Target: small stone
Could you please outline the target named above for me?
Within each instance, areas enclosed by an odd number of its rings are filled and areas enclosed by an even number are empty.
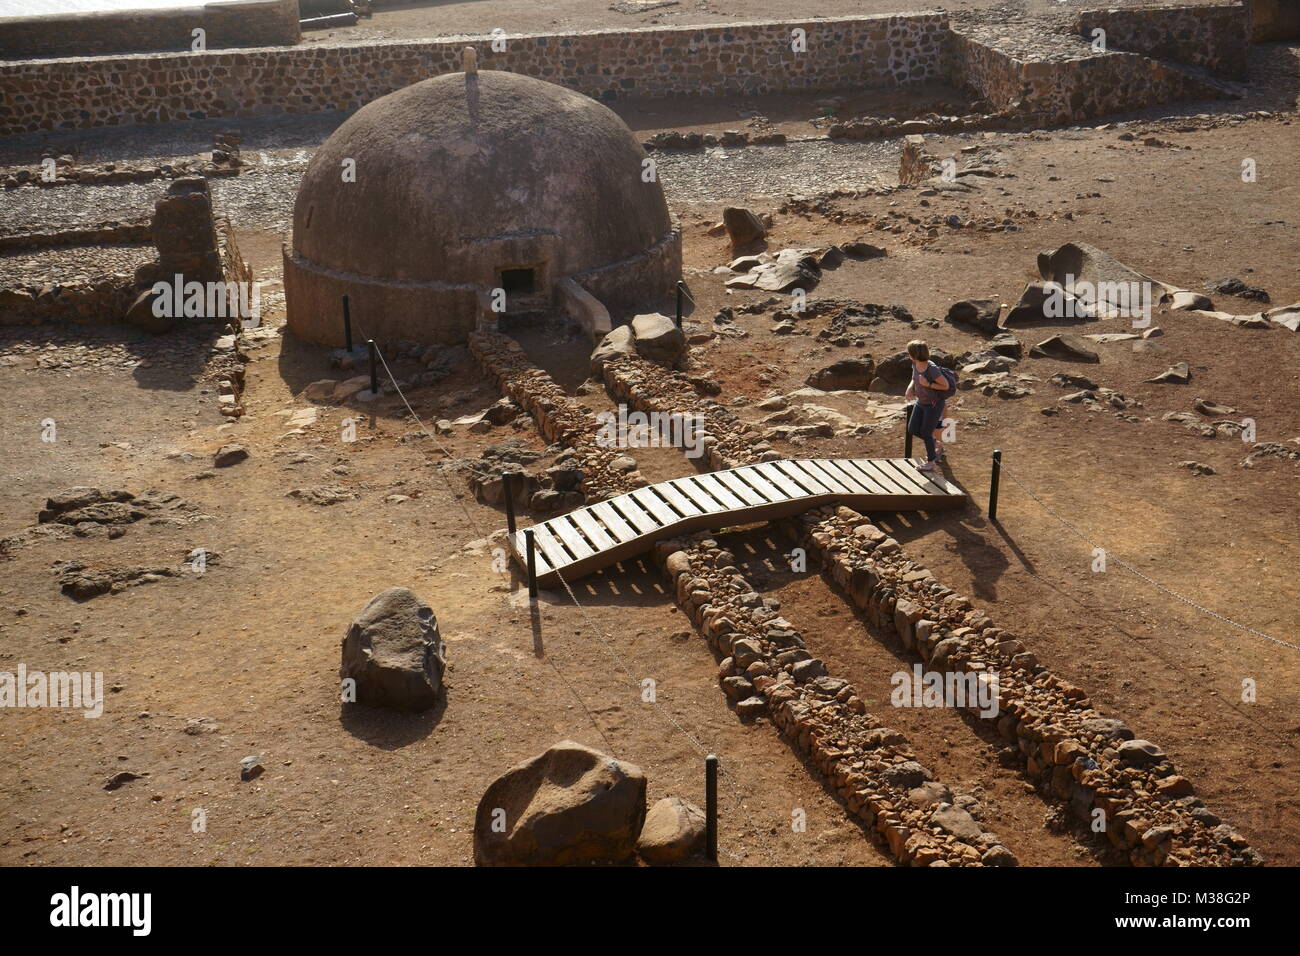
[[[244,446],[237,444],[228,444],[221,447],[214,457],[213,463],[215,467],[228,467],[241,462],[249,458],[249,453]]]

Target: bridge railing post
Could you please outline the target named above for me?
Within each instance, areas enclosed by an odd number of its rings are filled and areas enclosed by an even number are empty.
[[[705,757],[706,787],[705,799],[706,805],[706,852],[708,859],[717,862],[717,787],[718,759],[716,755],[710,754]]]
[[[529,528],[524,531],[526,543],[526,561],[529,596],[534,601],[538,595],[536,576],[535,542],[533,529]]]
[[[905,431],[905,452],[904,457],[911,460],[913,449],[913,434],[910,429],[910,424],[912,415],[915,408],[915,403],[910,403],[905,406],[905,415],[904,419]]]
[[[992,454],[992,463],[988,510],[989,520],[996,521],[1001,463],[1001,449],[995,449]]]

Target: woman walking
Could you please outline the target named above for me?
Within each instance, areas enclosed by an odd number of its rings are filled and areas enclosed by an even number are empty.
[[[909,432],[923,440],[927,451],[927,461],[918,467],[921,472],[935,472],[936,462],[943,459],[943,447],[940,438],[944,410],[947,398],[952,389],[948,372],[930,361],[930,353],[926,342],[918,339],[908,343],[907,352],[912,361],[912,379],[906,391],[906,397],[915,401],[908,424]]]

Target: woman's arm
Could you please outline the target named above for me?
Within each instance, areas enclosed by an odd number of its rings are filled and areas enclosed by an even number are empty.
[[[933,389],[941,391],[945,391],[949,389],[947,378],[942,372],[937,372],[937,378],[931,378],[928,373],[926,376],[927,382],[927,386]],[[927,369],[927,373],[933,371],[933,367]]]

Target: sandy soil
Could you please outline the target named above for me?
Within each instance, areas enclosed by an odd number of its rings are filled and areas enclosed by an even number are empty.
[[[644,565],[592,576],[576,588],[582,611],[554,592],[530,612],[514,574],[494,571],[488,535],[505,521],[437,465],[511,436],[544,447],[531,423],[422,439],[396,399],[362,409],[324,407],[304,435],[286,435],[298,391],[330,373],[326,351],[271,333],[252,349],[244,420],[224,425],[200,340],[100,336],[91,345],[143,364],[89,360],[91,367],[57,367],[78,347],[37,327],[0,332],[1,537],[25,534],[46,496],[77,484],[179,494],[203,517],[181,524],[137,522],[121,537],[26,538],[0,562],[0,669],[101,671],[110,690],[103,718],[47,709],[0,713],[0,861],[7,864],[470,863],[474,806],[487,783],[510,765],[568,736],[643,766],[653,798],[672,794],[702,801],[702,752],[717,751],[724,767],[723,864],[890,865],[765,722],[742,723],[715,683],[716,662]],[[1204,397],[1256,419],[1261,442],[1300,437],[1296,336],[1280,329],[1249,330],[1173,312],[1156,315],[1160,338],[1101,346],[1099,367],[1026,358],[1032,396],[1009,400],[962,391],[949,473],[972,493],[972,506],[957,514],[875,516],[943,582],[973,597],[1058,674],[1085,687],[1099,707],[1165,748],[1213,810],[1242,831],[1270,863],[1300,864],[1297,654],[1204,614],[1118,568],[1092,573],[1092,552],[1010,478],[1144,574],[1212,610],[1287,641],[1300,631],[1300,590],[1295,577],[1296,463],[1269,458],[1243,469],[1248,447],[1231,438],[1203,439],[1160,417]],[[668,192],[683,225],[696,322],[767,295],[727,291],[711,270],[731,258],[725,240],[707,234],[723,205],[742,201],[774,216],[772,249],[862,239],[886,246],[889,256],[828,271],[811,298],[903,305],[917,318],[863,328],[860,345],[837,347],[815,338],[826,318],[802,320],[811,335],[771,335],[772,312],[736,319],[748,337],[716,340],[695,350],[731,402],[799,388],[810,371],[845,356],[890,354],[918,335],[955,352],[982,340],[941,320],[952,301],[982,294],[1013,302],[1034,272],[1034,254],[1073,239],[1091,242],[1155,277],[1191,288],[1231,275],[1268,289],[1277,304],[1300,300],[1296,125],[1277,117],[1208,129],[1151,121],[1126,142],[1115,128],[937,139],[928,148],[941,157],[975,145],[1004,174],[952,199],[920,192],[828,197],[810,212],[780,211],[786,193],[749,188],[725,156],[683,167]],[[377,590],[412,586],[436,609],[450,660],[448,704],[425,719],[343,712],[337,702],[338,645],[350,619]],[[1110,863],[1086,836],[1065,829],[971,724],[945,711],[889,714],[941,779],[979,794],[990,824],[1025,864]],[[818,655],[882,709],[901,652],[871,638],[843,599],[816,574],[781,573],[770,559],[783,528],[736,534],[758,586],[777,598]],[[53,564],[76,559],[96,567],[179,565],[198,546],[220,556],[209,568],[80,602],[60,594]],[[423,421],[477,412],[499,397],[468,364],[447,380],[409,395]],[[1133,421],[1059,402],[1054,372],[1082,373],[1143,402]],[[790,456],[898,456],[902,431],[891,425],[866,436],[777,445]],[[566,384],[576,385],[584,349],[576,338],[541,334],[529,349]],[[240,245],[262,279],[278,280],[279,224],[243,229]],[[999,524],[984,518],[990,451],[1006,456]],[[685,473],[690,466],[670,449],[640,456],[651,479]],[[290,490],[334,485],[355,496],[324,508],[286,495]],[[252,457],[233,468],[212,469],[209,455],[230,440],[246,444]],[[790,152],[784,159],[819,194],[818,154]],[[1179,359],[1193,368],[1190,386],[1144,383]],[[648,675],[658,681],[660,705],[643,705],[633,684]],[[241,783],[239,759],[255,753],[267,772]],[[825,401],[868,422],[862,398]],[[1240,183],[1241,157],[1259,161],[1260,182]],[[1015,231],[979,231],[969,222],[1011,219]],[[360,417],[358,443],[342,442],[343,418]],[[110,792],[105,779],[125,769],[142,776]],[[45,417],[59,422],[57,443],[38,440]],[[1218,307],[1248,313],[1258,306],[1216,295]],[[1060,328],[1020,330],[1027,347]],[[1243,679],[1258,682],[1258,702],[1241,702]],[[1217,474],[1195,477],[1182,460],[1211,464]],[[808,812],[808,832],[790,829],[794,809]],[[207,832],[191,832],[194,809],[207,812]],[[610,406],[599,391],[583,398],[596,411]],[[48,344],[44,366],[26,347]],[[1172,145],[1141,146],[1145,133]]]

